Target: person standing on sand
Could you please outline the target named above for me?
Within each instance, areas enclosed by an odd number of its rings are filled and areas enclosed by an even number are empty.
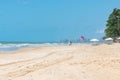
[[[71,46],[72,45],[72,41],[69,41],[68,45]]]

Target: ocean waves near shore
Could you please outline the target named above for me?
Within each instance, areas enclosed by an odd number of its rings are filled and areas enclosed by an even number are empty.
[[[63,45],[67,45],[64,43],[0,43],[0,51],[6,51],[15,50],[26,47],[35,47],[48,46],[56,46],[60,45],[58,46]]]
[[[54,43],[56,42],[46,43],[26,43],[28,42],[20,43],[16,42],[18,43],[14,42],[10,43],[12,42],[9,42],[5,43],[7,42],[1,42],[0,45],[0,51],[10,51],[17,50],[21,48],[30,47],[37,47],[50,46],[64,46],[69,44],[67,43],[56,43],[58,42]],[[72,43],[72,45],[88,45],[92,43],[90,42],[86,42],[82,43]],[[101,44],[104,42],[100,42],[97,44]]]

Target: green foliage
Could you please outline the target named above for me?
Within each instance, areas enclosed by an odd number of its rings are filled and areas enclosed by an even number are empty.
[[[110,14],[108,19],[107,22],[106,27],[108,28],[105,29],[106,37],[113,37],[114,38],[120,36],[120,9],[115,8],[111,14]]]

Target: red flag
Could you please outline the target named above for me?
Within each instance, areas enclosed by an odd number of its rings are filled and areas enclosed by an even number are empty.
[[[82,38],[80,39],[85,40],[85,37],[83,36],[80,37]]]

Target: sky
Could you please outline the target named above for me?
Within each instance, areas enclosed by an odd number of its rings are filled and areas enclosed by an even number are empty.
[[[58,41],[66,39],[79,39],[81,35],[85,36],[87,39],[94,38],[100,38],[104,36],[104,30],[106,27],[106,22],[110,13],[112,12],[114,8],[120,8],[120,0],[0,0],[0,41],[16,41],[27,42],[25,41],[32,42],[47,42]]]

